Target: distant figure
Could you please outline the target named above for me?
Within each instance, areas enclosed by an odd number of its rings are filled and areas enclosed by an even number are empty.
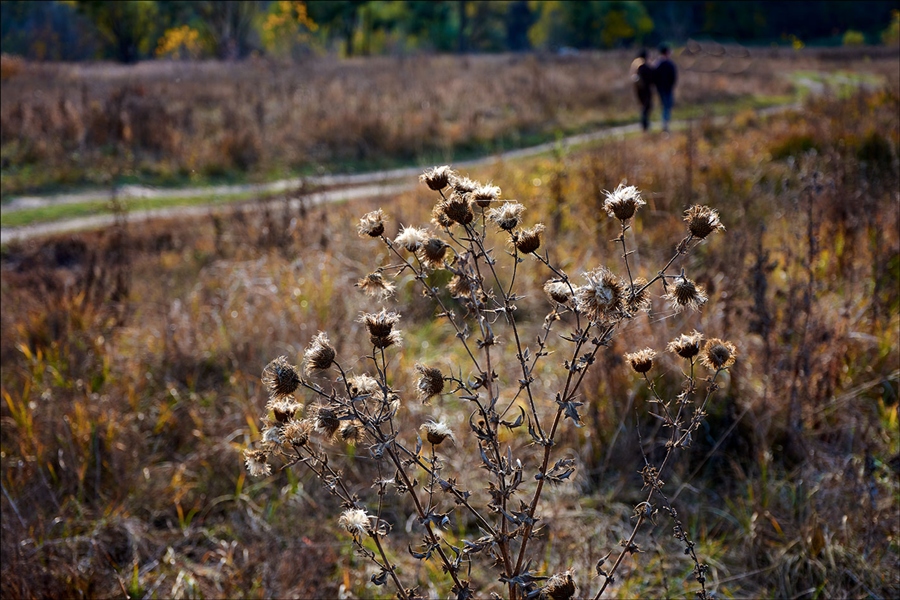
[[[668,132],[674,100],[673,90],[677,80],[677,70],[674,64],[670,58],[670,48],[664,44],[659,47],[660,57],[653,71],[654,77],[654,83],[660,98],[662,110],[663,131]]]
[[[647,51],[643,48],[631,64],[630,72],[633,83],[636,96],[641,106],[641,123],[644,131],[648,131],[652,106],[652,96],[653,69],[647,62]]]

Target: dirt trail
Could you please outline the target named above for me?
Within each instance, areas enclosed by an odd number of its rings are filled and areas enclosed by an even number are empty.
[[[296,196],[290,201],[295,206],[302,202],[308,205],[375,197],[405,192],[415,187],[417,178],[423,170],[419,166],[360,174],[315,176],[304,179],[287,179],[264,184],[253,184],[172,189],[160,189],[143,186],[123,186],[115,190],[118,199],[123,200],[127,208],[129,200],[229,196],[247,193],[272,194],[308,186],[339,186],[339,189]],[[545,153],[559,146],[566,149],[603,139],[638,132],[641,126],[635,123],[567,137],[560,140],[468,161],[453,163],[454,169],[468,169]],[[114,223],[115,215],[103,214],[15,227],[0,228],[0,244],[75,231],[102,228]],[[16,198],[2,208],[4,212],[57,204],[74,204],[95,201],[109,201],[111,190],[96,190],[81,193],[50,196],[36,196]],[[178,216],[196,217],[233,210],[235,203],[214,204],[129,211],[128,218],[131,223]],[[281,204],[283,199],[274,199],[266,202],[241,203],[246,210],[260,210],[269,205]],[[796,103],[759,110],[761,116],[796,108]],[[673,122],[673,130],[686,127],[687,121]],[[724,122],[726,117],[718,117],[716,122]]]

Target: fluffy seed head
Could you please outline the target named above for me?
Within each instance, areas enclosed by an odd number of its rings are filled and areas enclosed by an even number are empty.
[[[454,191],[459,194],[464,196],[472,192],[481,187],[481,184],[466,177],[454,176],[450,180],[450,184]]]
[[[491,185],[485,185],[477,188],[471,192],[471,199],[476,205],[482,208],[486,208],[490,206],[490,203],[499,199],[501,192],[499,187]]]
[[[364,509],[347,509],[339,518],[339,524],[355,537],[360,537],[366,535],[370,529],[370,517]]]
[[[428,239],[428,234],[427,230],[410,226],[402,229],[394,240],[395,243],[403,247],[410,252],[414,252],[419,249],[424,242]]]
[[[562,304],[569,302],[571,291],[569,285],[561,281],[549,280],[545,283],[543,288],[545,292],[553,301]]]
[[[442,422],[437,422],[430,420],[420,427],[425,431],[428,442],[435,446],[439,445],[448,438],[454,440],[452,431],[447,425]]]
[[[655,351],[649,348],[646,348],[636,352],[625,354],[625,358],[631,365],[634,371],[642,374],[647,372],[653,367],[653,360],[656,355]]]
[[[680,312],[686,308],[690,308],[697,310],[707,302],[707,297],[703,288],[687,277],[680,275],[675,278],[674,287],[666,296],[671,302],[676,312]]]
[[[690,334],[682,334],[667,344],[667,350],[674,353],[683,358],[687,359],[691,359],[699,354],[703,340],[703,336],[695,330]]]
[[[356,286],[370,296],[379,296],[383,299],[390,298],[394,293],[396,288],[393,284],[385,280],[383,275],[379,270],[366,275],[357,282]]]
[[[327,369],[333,364],[336,353],[327,336],[324,332],[319,332],[313,339],[310,344],[304,355],[306,363],[306,368],[308,372]]]
[[[335,441],[340,441],[352,445],[358,444],[363,438],[364,430],[362,424],[358,421],[353,420],[344,422],[335,436]]]
[[[270,403],[270,407],[274,414],[275,419],[278,424],[283,424],[291,420],[301,407],[300,403],[294,402],[292,398],[285,398]]]
[[[585,274],[588,284],[577,288],[575,299],[578,310],[595,322],[616,320],[620,315],[623,297],[624,287],[618,278],[604,266]]]
[[[511,231],[518,225],[522,213],[525,207],[521,204],[517,202],[507,202],[497,208],[487,211],[487,217],[499,226],[502,230]]]
[[[326,405],[319,405],[316,411],[315,422],[315,428],[329,436],[333,436],[337,432],[341,425],[341,421],[337,412],[334,408]]]
[[[646,204],[641,198],[640,193],[635,186],[627,186],[620,184],[614,192],[606,192],[606,199],[603,206],[610,216],[624,221],[634,216],[637,209]]]
[[[576,590],[576,585],[570,570],[565,572],[553,575],[541,590],[539,596],[540,600],[569,600],[574,597]]]
[[[515,235],[514,240],[515,245],[518,251],[527,254],[534,252],[540,248],[542,234],[545,228],[543,224],[537,224],[529,229],[522,231]]]
[[[417,382],[417,389],[418,397],[423,403],[429,399],[439,394],[443,391],[444,385],[443,375],[439,369],[435,368],[431,368],[421,364],[416,364],[415,369],[419,372],[420,376]]]
[[[426,170],[420,177],[420,181],[424,182],[431,190],[440,191],[449,185],[451,177],[455,174],[449,166],[445,165]]]
[[[649,310],[651,303],[649,292],[645,287],[647,284],[647,280],[639,277],[634,279],[632,285],[626,287],[625,296],[625,305],[629,312],[633,314],[643,311]]]
[[[446,254],[448,246],[443,240],[435,237],[430,237],[425,242],[420,249],[419,255],[424,264],[434,269],[442,268],[444,264],[443,260]]]
[[[703,349],[701,359],[701,363],[709,369],[720,370],[725,369],[733,365],[735,361],[736,349],[733,343],[716,338],[707,341]]]
[[[310,420],[292,420],[286,423],[283,429],[283,434],[287,442],[295,446],[303,446],[307,444],[311,433],[314,427],[314,423]]]
[[[437,203],[432,210],[432,217],[431,222],[441,228],[446,229],[454,225],[454,221],[447,216],[443,209],[442,203]]]
[[[445,215],[452,222],[464,225],[471,223],[474,218],[474,215],[469,198],[469,194],[462,194],[458,192],[454,192],[446,199],[438,203],[437,209]]]
[[[358,227],[358,231],[360,236],[378,237],[382,235],[385,229],[384,226],[384,217],[382,209],[379,209],[368,213],[361,218]]]
[[[246,466],[250,475],[255,477],[271,475],[271,468],[267,461],[267,455],[264,451],[258,450],[252,450],[248,449],[243,452]]]
[[[280,398],[290,396],[298,387],[300,383],[300,378],[294,366],[289,363],[286,356],[281,356],[271,361],[263,370],[261,379],[271,398]]]
[[[364,313],[360,320],[364,323],[369,334],[371,343],[377,348],[383,349],[395,344],[399,344],[401,340],[399,331],[392,329],[401,316],[394,312],[388,312],[382,309],[378,314]]]
[[[715,231],[723,231],[725,228],[721,222],[717,211],[706,206],[698,205],[694,205],[685,212],[684,221],[688,223],[690,233],[696,238],[703,239]]]
[[[371,396],[381,389],[376,379],[367,374],[361,374],[349,378],[347,382],[350,393],[353,398],[364,396]]]

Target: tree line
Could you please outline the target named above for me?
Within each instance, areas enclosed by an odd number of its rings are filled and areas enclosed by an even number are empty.
[[[241,59],[255,54],[294,59],[327,52],[345,56],[431,52],[449,53],[618,48],[707,38],[744,44],[778,44],[783,43],[838,44],[850,30],[856,43],[892,43],[900,23],[900,0],[717,1],[691,0],[604,0],[582,1],[546,0],[243,0],[3,0],[0,4],[0,51],[33,59],[73,61],[103,59],[128,63],[153,57]]]

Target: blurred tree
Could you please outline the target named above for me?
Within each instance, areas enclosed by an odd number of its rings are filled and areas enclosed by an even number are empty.
[[[99,33],[90,20],[78,12],[73,3],[66,3],[47,0],[3,0],[0,4],[0,51],[36,60],[84,60],[98,57],[101,47]]]
[[[338,37],[344,41],[344,55],[349,57],[354,55],[354,41],[357,30],[360,24],[360,10],[363,5],[367,4],[367,0],[319,0],[308,4],[308,13],[314,22],[323,28],[329,38]]]
[[[516,0],[508,3],[508,8],[505,15],[506,47],[512,51],[519,51],[528,50],[531,46],[528,36],[528,31],[537,21],[539,17],[537,11],[532,9],[529,2],[525,0]]]
[[[74,4],[80,12],[88,17],[95,25],[99,33],[107,44],[112,55],[116,60],[125,63],[134,63],[142,56],[146,56],[153,47],[157,30],[157,4],[150,0],[125,0],[121,1],[101,0],[77,0]]]
[[[311,33],[317,30],[319,26],[308,16],[306,2],[295,0],[278,0],[271,3],[268,11],[261,25],[261,37],[263,46],[268,54],[276,56],[295,56],[299,47],[308,47],[311,42]]]
[[[884,45],[893,45],[900,44],[900,8],[892,11],[890,24],[881,34],[881,40]]]
[[[405,26],[406,34],[411,38],[410,46],[446,52],[453,50],[457,41],[457,34],[459,26],[458,13],[453,2],[422,0],[407,0],[405,4],[407,9],[408,20]]]
[[[552,48],[570,46],[576,48],[609,48],[622,45],[642,42],[644,37],[653,30],[653,22],[640,2],[631,0],[594,0],[582,2],[548,1],[540,4],[540,17],[529,33],[529,37],[536,46],[546,46]]]
[[[502,1],[472,0],[464,4],[468,29],[465,33],[464,49],[482,52],[496,52],[505,50],[507,37],[506,18],[510,2]]]
[[[260,15],[265,2],[258,0],[243,0],[239,2],[226,0],[202,0],[190,3],[199,18],[199,29],[206,43],[211,47],[218,58],[232,60],[248,57],[252,49],[251,37],[254,32],[255,22]]]

